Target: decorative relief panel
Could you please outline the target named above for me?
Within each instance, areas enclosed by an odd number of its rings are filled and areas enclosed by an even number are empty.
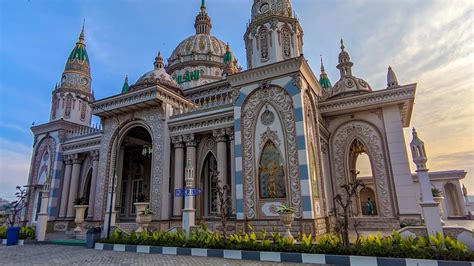
[[[257,169],[255,163],[254,157],[256,153],[254,141],[255,121],[258,117],[259,112],[255,111],[261,109],[264,104],[270,103],[277,109],[278,113],[281,118],[283,127],[285,132],[287,152],[285,162],[289,173],[285,173],[289,180],[290,190],[290,204],[296,207],[296,217],[300,218],[302,214],[301,209],[301,198],[299,172],[299,166],[296,141],[296,134],[294,110],[292,99],[283,88],[275,87],[270,87],[268,88],[260,88],[246,99],[242,109],[242,132],[244,177],[245,212],[248,219],[252,219],[256,218],[256,202],[257,198],[256,187],[256,179]]]
[[[348,158],[348,148],[355,138],[364,143],[368,150],[368,153],[371,159],[371,163],[373,167],[373,173],[377,191],[378,201],[381,207],[381,217],[393,217],[394,214],[391,202],[395,201],[389,190],[389,185],[385,154],[381,137],[377,130],[371,125],[362,121],[354,121],[341,126],[334,134],[331,143],[332,147],[334,175],[336,183],[334,188],[339,191],[341,190],[340,186],[347,183],[347,177],[349,173],[347,158]]]

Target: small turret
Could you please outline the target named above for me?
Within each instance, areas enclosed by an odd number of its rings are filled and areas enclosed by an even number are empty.
[[[234,74],[238,72],[239,72],[239,70],[237,66],[237,61],[234,56],[230,48],[229,44],[227,44],[226,47],[226,52],[224,55],[224,59],[223,57],[225,67],[224,70],[224,75],[226,76]]]
[[[387,80],[387,88],[395,88],[399,86],[397,78],[395,73],[391,67],[391,66],[388,67]]]
[[[212,27],[211,20],[209,16],[206,11],[206,7],[205,0],[202,0],[200,9],[200,13],[196,16],[195,23],[194,25],[196,30],[196,34],[203,34],[210,35],[210,34]]]
[[[413,160],[417,167],[417,172],[420,171],[428,171],[426,164],[428,159],[426,153],[424,143],[418,136],[417,132],[415,128],[413,128],[412,135],[413,135],[413,139],[410,144]]]

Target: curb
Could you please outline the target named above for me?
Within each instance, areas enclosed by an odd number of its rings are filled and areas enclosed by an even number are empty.
[[[95,243],[95,250],[104,250],[120,252],[128,252],[152,254],[177,255],[222,258],[227,259],[275,262],[303,263],[318,264],[327,264],[345,266],[385,266],[389,265],[394,266],[474,266],[474,262],[444,261],[397,258],[371,257],[359,256],[334,255],[278,252],[251,251],[237,250],[205,249],[199,248],[164,247],[154,246],[143,246],[115,244]]]
[[[37,242],[34,240],[18,240],[18,241],[17,245],[21,245],[20,246],[28,244],[34,244]],[[1,246],[2,245],[6,245],[7,241],[7,239],[0,239]]]

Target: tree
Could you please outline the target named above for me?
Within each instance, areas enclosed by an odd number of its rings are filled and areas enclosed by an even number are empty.
[[[216,198],[218,210],[218,215],[221,221],[223,238],[225,243],[227,239],[227,230],[226,232],[227,224],[227,220],[232,212],[232,206],[231,189],[228,184],[222,186],[222,182],[219,177],[220,173],[217,171],[212,172],[212,177],[216,185],[214,191],[216,194]]]
[[[354,181],[356,182],[351,182],[347,184],[340,186],[342,189],[343,195],[337,194],[334,198],[336,202],[339,206],[336,210],[336,215],[337,221],[336,230],[340,235],[342,239],[344,247],[348,247],[350,243],[349,240],[349,217],[352,216],[352,212],[351,208],[352,204],[352,198],[357,194],[358,188],[362,188],[365,187],[364,183],[359,180]],[[359,225],[355,224],[356,228]],[[338,215],[342,217],[340,219]]]
[[[16,200],[10,203],[10,206],[7,211],[8,214],[7,221],[10,227],[16,226],[14,225],[17,224],[17,220],[23,209],[25,209],[27,205],[27,198],[28,194],[26,190],[27,189],[22,188],[19,186],[16,187],[17,192],[15,194]]]

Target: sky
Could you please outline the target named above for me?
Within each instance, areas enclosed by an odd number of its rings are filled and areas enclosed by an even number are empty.
[[[326,70],[333,84],[340,78],[336,68],[340,37],[344,38],[346,48],[354,63],[353,72],[355,76],[365,79],[374,90],[385,89],[387,68],[390,64],[397,75],[400,84],[418,83],[411,126],[415,126],[425,143],[429,158],[428,165],[431,171],[462,169],[469,173],[463,182],[474,195],[474,24],[474,2],[470,0],[443,1],[431,0],[293,0],[293,7],[304,30],[304,55],[318,77],[320,54],[324,58]],[[29,170],[33,139],[30,129],[33,122],[37,125],[48,121],[51,101],[51,91],[60,78],[68,55],[76,42],[84,19],[87,49],[90,58],[95,98],[99,99],[119,93],[126,74],[132,84],[144,73],[152,69],[154,58],[159,50],[168,58],[179,42],[194,33],[193,23],[200,5],[200,0],[66,0],[0,0],[0,198],[12,199],[16,185],[26,185]],[[207,0],[207,10],[212,20],[212,34],[229,43],[240,64],[246,68],[243,35],[250,17],[252,0]],[[405,134],[407,143],[411,142],[411,130],[407,127]]]

